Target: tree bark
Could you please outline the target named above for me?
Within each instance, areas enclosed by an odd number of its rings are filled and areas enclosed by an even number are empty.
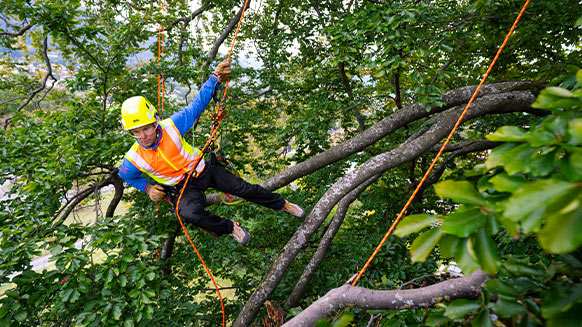
[[[342,224],[349,208],[352,202],[369,186],[378,180],[381,175],[377,175],[371,177],[347,195],[339,202],[338,207],[334,216],[316,251],[311,260],[306,267],[302,275],[294,288],[285,305],[288,307],[296,307],[301,299],[305,291],[315,272],[324,258],[331,243]]]
[[[305,176],[326,166],[334,163],[362,150],[403,126],[419,119],[438,113],[467,102],[477,86],[465,86],[441,94],[440,98],[445,104],[440,107],[433,107],[431,111],[427,112],[424,104],[416,103],[406,107],[390,115],[348,140],[310,158],[260,183],[265,188],[272,191],[287,185],[299,178]],[[501,95],[514,89],[530,86],[532,82],[501,82],[503,83],[486,84],[482,87],[477,98],[496,94]],[[208,194],[207,199],[207,205],[220,204],[220,194]],[[545,111],[535,110],[539,114]]]
[[[433,285],[417,289],[381,291],[357,287],[346,284],[330,291],[307,308],[298,315],[283,325],[285,327],[296,327],[313,326],[318,321],[328,317],[337,311],[348,306],[370,310],[389,310],[406,309],[427,308],[444,301],[448,302],[459,298],[471,299],[478,298],[481,293],[481,287],[491,276],[478,269],[469,276],[447,280]]]
[[[431,148],[449,134],[465,106],[461,105],[445,111],[435,117],[435,123],[424,133],[413,140],[405,142],[394,149],[371,158],[353,171],[336,181],[320,199],[305,220],[285,246],[269,271],[245,305],[234,323],[235,327],[249,326],[262,304],[279,283],[291,263],[309,239],[316,231],[332,209],[346,194],[372,176],[382,173],[390,169],[415,158]],[[501,94],[493,94],[482,97],[474,102],[464,117],[465,121],[487,114],[515,112],[531,112],[536,110],[529,107],[535,101],[535,97],[530,91],[515,91]],[[406,110],[401,110],[386,118],[397,115]],[[403,116],[400,121],[405,120]]]

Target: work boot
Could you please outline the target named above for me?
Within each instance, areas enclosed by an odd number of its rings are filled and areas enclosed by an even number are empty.
[[[250,238],[250,234],[245,230],[241,227],[239,222],[233,222],[233,230],[231,234],[237,242],[243,245],[245,245],[249,242]]]
[[[298,205],[292,203],[286,200],[285,199],[285,204],[281,210],[291,214],[301,219],[303,219],[304,218],[306,213],[304,209]]]

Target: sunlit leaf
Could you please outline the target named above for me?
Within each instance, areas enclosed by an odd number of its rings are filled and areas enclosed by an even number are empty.
[[[413,242],[410,247],[411,257],[412,262],[424,262],[432,250],[436,245],[441,236],[443,235],[440,228],[433,228],[420,234]]]
[[[434,186],[436,192],[438,196],[449,198],[456,202],[460,203],[469,204],[484,204],[487,202],[484,198],[475,188],[472,184],[466,181],[460,181],[448,180],[439,183]]]
[[[404,217],[399,223],[396,228],[394,232],[397,236],[402,237],[419,231],[436,223],[438,220],[437,216],[426,214],[418,214]]]

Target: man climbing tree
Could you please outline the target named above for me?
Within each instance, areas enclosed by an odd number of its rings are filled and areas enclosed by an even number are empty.
[[[204,209],[206,201],[204,191],[210,187],[232,194],[272,209],[285,211],[302,219],[306,213],[303,208],[284,199],[280,194],[271,192],[256,184],[251,184],[232,174],[218,163],[213,153],[208,161],[200,160],[196,166],[198,156],[204,155],[199,149],[194,148],[184,140],[183,136],[193,125],[207,106],[215,91],[231,72],[230,63],[228,59],[219,63],[215,71],[187,107],[177,112],[168,119],[161,120],[154,106],[144,96],[134,96],[123,102],[121,111],[123,128],[131,133],[136,140],[131,149],[127,152],[120,168],[120,176],[131,185],[148,194],[152,201],[160,201],[168,194],[169,201],[175,206],[179,206],[177,211],[184,221],[194,225],[219,236],[229,234],[233,236],[238,243],[245,245],[250,239],[250,234],[236,222],[218,216]],[[185,178],[192,169],[196,169],[192,179]],[[178,195],[186,183],[182,198],[178,201]],[[151,184],[143,175],[144,173],[156,182]]]

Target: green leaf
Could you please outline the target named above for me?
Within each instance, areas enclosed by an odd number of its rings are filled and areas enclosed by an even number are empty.
[[[471,208],[467,210],[458,210],[446,217],[441,226],[441,230],[446,233],[461,237],[467,237],[480,228],[487,222],[487,216],[478,208]]]
[[[549,319],[547,323],[547,327],[580,327],[582,319],[582,304],[577,302],[572,308],[565,312],[556,314]]]
[[[537,128],[527,133],[523,138],[533,147],[538,147],[557,143],[558,141],[555,133],[550,132],[543,128]]]
[[[582,118],[579,118],[569,121],[568,126],[568,131],[570,138],[569,142],[568,143],[572,145],[582,145]]]
[[[121,306],[117,304],[113,307],[112,313],[115,320],[120,320],[121,315],[122,313]]]
[[[452,302],[448,305],[444,314],[445,316],[450,318],[455,319],[463,318],[467,314],[476,312],[481,306],[481,304],[477,302],[464,299],[457,299]]]
[[[135,325],[133,321],[134,320],[128,319],[126,321],[125,319],[124,326],[125,327],[134,327]]]
[[[508,271],[513,273],[517,275],[526,276],[533,276],[540,277],[544,276],[545,272],[545,268],[540,265],[533,265],[526,263],[510,259],[504,262],[504,266]]]
[[[558,87],[548,87],[541,91],[537,99],[531,106],[535,108],[546,109],[571,108],[570,107],[580,104],[580,100],[573,95],[573,93],[566,89]]]
[[[410,234],[415,233],[438,222],[438,218],[436,216],[427,214],[417,214],[405,217],[397,226],[394,232],[397,236],[402,237]]]
[[[504,166],[507,161],[507,158],[509,158],[512,156],[508,156],[507,153],[517,147],[519,145],[516,143],[507,143],[493,149],[485,162],[484,167],[488,170],[500,166]]]
[[[74,290],[74,288],[69,288],[65,290],[62,295],[62,301],[64,302],[68,302],[70,297]]]
[[[487,273],[491,275],[496,275],[498,271],[498,266],[500,262],[499,256],[497,252],[496,246],[484,227],[479,230],[473,236],[469,238],[471,242],[470,250],[471,254],[476,260],[479,264],[482,269]]]
[[[546,207],[553,202],[558,200],[563,196],[574,189],[575,185],[569,183],[561,180],[553,179],[545,179],[521,186],[509,199],[506,204],[506,209],[503,215],[513,221],[519,221],[529,214],[541,208]]]
[[[440,228],[434,228],[420,234],[413,242],[410,247],[411,257],[412,262],[424,262],[432,250],[436,245],[442,235]]]
[[[578,197],[568,204],[565,203],[564,207],[561,211],[549,213],[547,217],[547,223],[538,234],[538,239],[543,248],[549,252],[554,253],[567,253],[575,250],[582,245],[582,235],[580,228],[582,225],[582,197]]]
[[[336,319],[336,320],[332,325],[332,327],[343,327],[347,326],[352,322],[354,318],[354,314],[350,312],[344,312],[340,317]]]
[[[17,311],[14,317],[15,320],[20,322],[25,320],[27,318],[28,314],[26,310],[22,309],[22,310]]]
[[[582,284],[577,284],[570,288],[565,285],[560,284],[556,282],[554,282],[550,285],[551,289],[544,298],[541,311],[544,318],[548,319],[560,313],[565,312],[575,305],[577,303],[582,303]]]
[[[498,314],[503,317],[507,318],[525,313],[525,308],[520,304],[512,301],[498,300],[493,306],[493,310]]]
[[[536,154],[531,158],[529,166],[530,170],[532,176],[539,177],[543,177],[547,176],[555,170],[555,160],[557,151],[553,151],[545,154]]]
[[[578,149],[574,149],[566,154],[559,162],[558,161],[560,170],[568,181],[575,182],[582,182],[582,150]]]
[[[483,197],[475,188],[472,184],[466,181],[460,181],[448,180],[439,183],[434,186],[436,192],[438,196],[443,197],[449,198],[458,203],[470,204],[474,204],[479,205],[486,204],[486,201]]]
[[[489,279],[485,284],[486,288],[492,292],[501,295],[512,298],[514,298],[519,295],[516,291],[515,287],[512,285],[507,281],[502,280],[498,279]]]
[[[506,172],[510,174],[524,173],[528,173],[532,170],[530,164],[533,157],[536,154],[537,150],[528,144],[522,144],[511,150],[505,153],[505,159],[506,161],[503,167]]]
[[[80,292],[79,292],[75,289],[72,293],[69,299],[69,302],[72,303],[76,302],[79,298],[80,296]]]
[[[492,183],[496,190],[500,192],[513,192],[528,181],[524,177],[515,175],[509,175],[505,173],[501,173],[488,180]]]
[[[523,136],[527,133],[524,129],[514,126],[503,126],[494,133],[487,135],[486,138],[491,141],[498,142],[519,142],[523,140]]]
[[[445,235],[440,239],[438,243],[439,249],[443,258],[454,258],[456,254],[457,248],[457,247],[461,241],[458,237],[451,235],[446,234],[448,235]]]
[[[531,232],[538,232],[541,227],[543,220],[543,214],[545,210],[545,207],[543,207],[529,214],[521,221],[521,225],[523,232],[523,233],[527,234]]]
[[[472,323],[472,327],[493,327],[490,314],[488,309],[483,309],[473,318]]]
[[[455,253],[454,257],[458,265],[462,270],[464,274],[469,274],[480,267],[471,254],[470,247],[470,243],[468,237],[463,239],[459,239],[455,249]]]
[[[444,312],[440,311],[435,311],[437,312],[432,311],[434,312],[430,312],[428,317],[425,322],[425,326],[436,327],[441,326],[446,322],[450,321],[451,320],[444,316]]]

